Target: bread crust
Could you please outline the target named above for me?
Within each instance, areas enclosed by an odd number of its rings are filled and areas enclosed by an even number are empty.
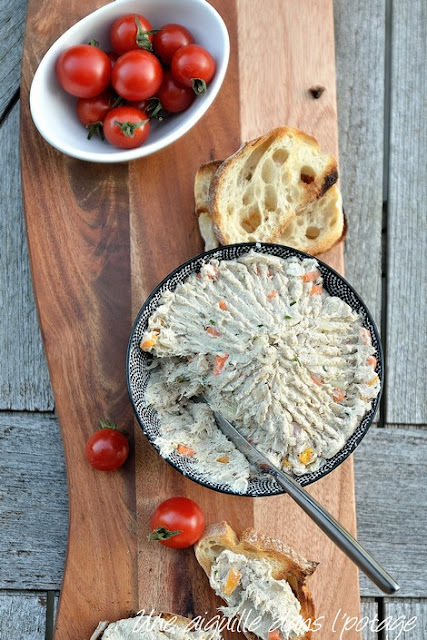
[[[236,533],[227,522],[223,521],[207,527],[201,538],[195,546],[195,554],[199,563],[209,578],[213,563],[222,550],[226,549],[243,554],[248,557],[263,558],[271,563],[273,577],[278,580],[285,579],[290,585],[301,604],[301,614],[304,620],[315,620],[315,611],[311,595],[305,584],[305,579],[314,572],[318,563],[310,561],[298,554],[283,542],[259,533],[253,529],[246,529],[239,538]],[[255,633],[244,631],[248,640],[259,640]],[[300,640],[309,640],[312,636],[310,629]]]
[[[202,164],[197,171],[195,176],[194,187],[195,212],[198,217],[201,213],[209,212],[208,197],[209,187],[214,174],[223,161],[221,160],[215,160]]]

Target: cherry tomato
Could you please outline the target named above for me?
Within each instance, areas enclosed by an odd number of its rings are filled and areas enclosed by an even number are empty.
[[[178,84],[173,77],[172,73],[168,69],[164,73],[163,81],[161,86],[156,95],[164,109],[171,113],[177,113],[183,111],[189,107],[195,99],[195,95],[193,90]]]
[[[191,499],[183,497],[174,497],[164,501],[157,507],[152,516],[150,522],[151,532],[148,539],[157,540],[163,545],[174,548],[184,548],[193,545],[201,536],[205,527],[205,517],[199,505]]]
[[[150,125],[148,115],[144,112],[131,106],[121,106],[113,109],[108,113],[104,120],[103,128],[106,139],[116,147],[129,149],[141,146],[148,136],[150,129]]]
[[[163,63],[169,65],[175,52],[182,47],[189,44],[194,43],[194,39],[190,31],[183,26],[175,23],[170,23],[160,28],[153,38],[153,46],[155,54],[161,59]]]
[[[158,91],[163,79],[163,71],[159,61],[152,53],[142,50],[133,50],[126,53],[119,57],[112,71],[112,84],[116,92],[126,100],[135,101],[143,100],[152,96]]]
[[[111,109],[112,99],[111,95],[107,90],[102,93],[92,98],[79,98],[77,102],[77,115],[84,126],[97,121],[103,121],[108,112]]]
[[[118,430],[117,426],[106,421],[100,420],[102,428],[93,434],[86,443],[86,456],[88,461],[94,468],[104,471],[110,471],[115,470],[122,466],[128,457],[129,451],[129,444],[125,435]]]
[[[120,55],[131,50],[140,48],[152,51],[152,46],[151,42],[153,38],[151,23],[143,16],[139,14],[127,14],[118,18],[113,24],[110,30],[110,39],[111,45],[115,52]]]
[[[104,140],[102,123],[105,117],[112,107],[112,96],[107,90],[97,96],[90,98],[79,98],[76,107],[78,117],[80,121],[88,130],[88,139],[92,139],[92,136],[97,135]]]
[[[56,61],[56,73],[61,86],[69,93],[77,97],[84,98],[88,98],[96,96],[105,90],[110,82],[111,70],[110,60],[105,52],[95,46],[84,44],[70,47],[63,52]]]
[[[174,53],[171,64],[172,73],[176,81],[181,84],[188,87],[192,87],[196,94],[200,94],[206,92],[206,85],[209,84],[215,73],[216,67],[214,59],[208,51],[202,47],[196,44],[189,44],[179,49]]]

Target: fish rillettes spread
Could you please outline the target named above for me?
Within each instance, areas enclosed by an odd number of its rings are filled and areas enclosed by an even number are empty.
[[[173,290],[164,292],[141,340],[140,348],[153,355],[152,368],[146,392],[146,401],[158,411],[161,431],[155,442],[165,458],[174,451],[189,458],[201,476],[227,486],[234,492],[245,493],[250,472],[248,463],[216,426],[212,409],[221,412],[278,467],[297,475],[317,470],[340,450],[359,424],[380,391],[380,381],[375,371],[376,361],[370,333],[363,325],[361,317],[342,300],[325,292],[316,260],[293,257],[285,259],[252,251],[234,260],[210,260]],[[197,400],[201,395],[207,400],[208,405]]]

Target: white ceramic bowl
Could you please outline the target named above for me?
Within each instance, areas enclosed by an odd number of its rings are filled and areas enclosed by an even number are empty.
[[[51,145],[70,156],[87,161],[106,163],[127,161],[149,155],[169,145],[189,131],[206,112],[214,100],[223,82],[228,64],[230,46],[228,33],[223,20],[213,7],[205,0],[116,0],[90,14],[71,27],[52,45],[42,60],[35,74],[30,91],[30,107],[33,120],[39,132]],[[171,116],[160,122],[152,122],[150,134],[146,142],[140,147],[128,150],[121,150],[97,138],[87,139],[87,132],[78,119],[76,113],[76,99],[61,88],[55,74],[55,62],[62,51],[73,45],[89,42],[91,38],[96,38],[104,50],[110,50],[109,29],[114,20],[121,15],[137,12],[147,17],[154,29],[170,22],[183,24],[191,31],[196,42],[206,48],[216,60],[216,73],[205,94],[198,96],[186,111]]]

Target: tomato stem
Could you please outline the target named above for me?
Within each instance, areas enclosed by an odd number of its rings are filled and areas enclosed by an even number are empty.
[[[206,82],[202,79],[198,78],[194,78],[191,80],[193,91],[194,91],[196,95],[200,95],[207,91],[207,87]]]
[[[136,123],[127,121],[125,122],[121,122],[114,119],[114,124],[118,126],[121,130],[123,134],[127,137],[133,138],[135,134],[135,130],[150,121],[146,120]]]
[[[163,540],[167,540],[176,535],[183,533],[183,530],[179,530],[173,531],[170,530],[165,527],[159,527],[154,530],[147,536],[149,540],[155,540],[159,541]]]
[[[100,418],[99,421],[100,424],[102,429],[111,429],[119,432],[127,437],[128,433],[124,430],[119,428],[116,423],[111,423],[110,421],[103,419]]]
[[[140,21],[138,17],[135,14],[135,22],[137,26],[136,43],[140,48],[150,51],[152,51],[153,47],[151,42],[149,38],[150,35],[154,35],[160,31],[159,29],[149,30],[144,30]]]
[[[162,120],[167,114],[163,108],[161,102],[158,98],[154,97],[148,100],[148,104],[145,110],[149,116],[150,119],[157,119]]]
[[[103,131],[103,122],[101,121],[97,121],[86,124],[86,128],[88,129],[88,133],[87,138],[89,140],[94,136],[98,136],[101,140],[105,140],[105,137]]]
[[[97,48],[99,48],[100,44],[95,38],[91,38],[91,39],[88,44]]]

